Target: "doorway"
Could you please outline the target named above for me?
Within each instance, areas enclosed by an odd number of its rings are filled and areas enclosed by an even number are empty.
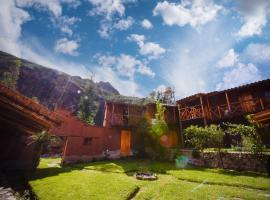
[[[122,130],[121,133],[121,155],[122,155],[126,156],[130,154],[131,146],[131,131],[126,130]]]

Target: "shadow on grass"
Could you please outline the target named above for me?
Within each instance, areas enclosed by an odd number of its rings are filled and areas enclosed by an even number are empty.
[[[39,168],[32,172],[26,172],[26,176],[29,181],[32,180],[40,179],[44,178],[58,175],[62,173],[67,173],[76,170],[80,170],[84,168],[74,168],[67,166],[63,167],[60,168],[58,167],[40,168]]]
[[[176,168],[173,162],[163,162],[146,160],[132,159],[127,159],[123,160],[113,160],[101,161],[82,163],[72,164],[66,165],[60,168],[57,167],[39,168],[35,171],[31,173],[27,174],[28,179],[31,180],[39,179],[52,176],[55,176],[62,173],[67,173],[76,170],[90,170],[108,173],[126,174],[128,176],[133,176],[134,173],[140,171],[145,171],[143,172],[149,171],[154,173],[163,174],[169,174],[168,171],[175,170],[184,170],[189,171],[189,170],[201,172],[206,172],[216,174],[220,174],[233,177],[234,176],[240,176],[259,177],[270,178],[267,175],[255,173],[256,172],[242,172],[220,169],[213,169],[200,167],[188,166],[184,169],[180,169]]]

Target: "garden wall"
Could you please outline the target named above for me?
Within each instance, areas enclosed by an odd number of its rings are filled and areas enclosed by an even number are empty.
[[[225,169],[229,169],[241,171],[243,170],[247,171],[266,172],[267,160],[269,160],[270,159],[270,155],[263,154],[261,157],[257,157],[250,153],[242,153],[238,152],[224,153],[220,154],[222,155],[223,167],[220,160],[219,155],[217,152],[209,152],[199,153],[196,157],[192,156],[192,150],[181,150],[181,153],[189,158],[189,164],[197,166],[209,167],[214,168],[220,168],[224,167]]]

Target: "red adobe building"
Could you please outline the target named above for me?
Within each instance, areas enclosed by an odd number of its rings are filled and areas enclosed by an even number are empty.
[[[107,156],[113,159],[119,158],[123,156],[129,156],[135,154],[140,144],[142,138],[138,138],[133,131],[137,124],[144,116],[150,120],[154,118],[155,108],[155,104],[149,104],[145,106],[128,104],[113,102],[105,102],[105,112],[104,116],[103,127],[91,126],[68,112],[69,111],[59,109],[54,112],[61,116],[62,122],[60,126],[57,126],[50,131],[50,133],[64,138],[65,142],[62,160],[63,163],[69,163],[81,161],[90,161],[94,159],[100,159]],[[175,126],[175,129],[166,134],[161,140],[161,144],[167,147],[172,147],[178,145],[178,135],[179,129],[178,124],[179,122],[177,106],[166,106],[165,118],[169,125]]]
[[[133,155],[141,144],[142,138],[138,138],[134,132],[139,121],[144,117],[151,122],[155,117],[156,104],[138,105],[128,104],[116,102],[105,102],[103,127],[90,126],[64,110],[55,111],[62,116],[63,122],[60,127],[55,127],[50,133],[65,137],[65,144],[63,156],[63,162],[89,161],[95,159],[99,159],[108,156],[112,158],[118,158],[121,156],[126,156]],[[235,123],[246,122],[245,115],[252,114],[260,112],[270,108],[270,79],[265,80],[249,84],[226,90],[207,93],[201,93],[184,98],[177,101],[177,105],[166,105],[165,119],[171,131],[162,136],[160,142],[165,147],[174,147],[183,141],[183,129],[191,125],[208,125],[213,123],[218,124],[226,121]]]

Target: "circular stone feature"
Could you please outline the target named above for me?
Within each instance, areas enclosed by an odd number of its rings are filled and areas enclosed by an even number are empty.
[[[157,175],[153,173],[149,172],[137,172],[137,174],[136,172],[134,176],[138,179],[141,180],[148,180],[150,181],[157,180]]]

